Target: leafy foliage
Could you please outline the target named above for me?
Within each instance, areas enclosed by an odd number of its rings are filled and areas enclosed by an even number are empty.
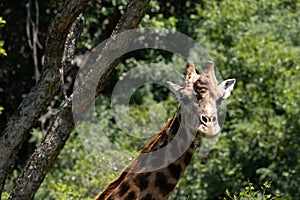
[[[280,198],[291,199],[299,196],[300,175],[299,142],[298,134],[300,126],[298,118],[300,111],[300,72],[299,24],[298,19],[300,6],[298,1],[250,1],[225,0],[221,1],[187,1],[180,6],[186,6],[187,12],[181,12],[180,7],[171,2],[164,5],[156,1],[152,1],[149,11],[143,20],[140,26],[148,26],[161,27],[182,31],[193,36],[209,51],[224,77],[233,77],[237,79],[237,85],[232,96],[228,101],[228,110],[227,117],[221,137],[214,149],[206,156],[195,155],[191,164],[172,195],[171,199],[260,199],[271,199],[283,194]],[[74,151],[68,153],[68,148],[64,149],[66,153],[61,155],[61,163],[56,168],[62,170],[66,165],[64,159],[74,155],[73,162],[82,163],[73,165],[73,170],[63,170],[56,180],[64,180],[60,184],[70,185],[69,189],[75,187],[73,191],[87,190],[87,187],[95,189],[98,184],[103,188],[111,180],[113,172],[106,174],[101,170],[93,169],[89,162],[85,161],[85,156],[81,155],[75,142],[71,140]],[[130,113],[136,120],[137,124],[143,125],[150,122],[148,109],[155,105],[160,105],[166,110],[169,117],[174,113],[178,105],[169,93],[162,98],[157,98],[166,92],[163,88],[159,88],[149,85],[140,89],[132,98]],[[97,106],[97,111],[101,126],[110,139],[120,148],[135,152],[142,148],[148,142],[127,135],[114,123],[114,119],[110,109],[110,97],[109,93],[101,97]],[[184,65],[183,62],[167,54],[161,56],[159,52],[152,51],[145,57],[151,62],[161,62],[171,66]],[[145,62],[136,56],[122,63],[118,68],[120,72],[115,79],[121,78],[129,70]],[[83,175],[92,174],[92,181],[86,183]],[[186,22],[191,26],[186,30]],[[131,130],[138,134],[141,130]],[[58,191],[56,187],[49,190]],[[272,188],[268,183],[272,181]]]
[[[1,56],[6,56],[7,55],[5,49],[3,48],[4,44],[4,41],[2,40],[0,40],[0,56],[3,55]],[[0,28],[4,27],[3,26],[6,22],[1,16],[0,18]]]
[[[152,1],[140,27],[160,27],[183,32],[199,42],[209,53],[224,78],[237,78],[237,84],[231,96],[228,100],[226,120],[219,141],[210,153],[204,157],[197,152],[190,165],[170,198],[175,200],[188,199],[192,200],[227,199],[295,199],[300,196],[300,139],[299,135],[300,125],[299,117],[300,109],[300,25],[299,21],[300,11],[300,0],[272,0],[250,1],[228,0],[214,1],[202,0],[188,1]],[[103,94],[97,99],[96,106],[97,117],[104,133],[117,147],[136,154],[151,138],[157,130],[143,138],[135,137],[142,133],[142,127],[155,119],[160,126],[177,110],[178,104],[166,88],[155,85],[145,85],[133,94],[130,104],[130,115],[140,127],[133,128],[131,136],[118,127],[111,111],[111,92],[115,83],[127,74],[129,70],[147,63],[162,63],[169,67],[182,66],[178,70],[184,73],[185,61],[167,52],[149,50],[131,53],[129,58],[124,58],[122,63],[117,67],[117,71]],[[91,199],[106,186],[119,173],[112,167],[127,164],[129,160],[115,160],[111,157],[91,156],[98,152],[87,151],[88,147],[84,146],[82,137],[78,137],[81,129],[77,129],[71,137],[50,174],[46,178],[36,195],[36,199]],[[85,15],[86,25],[80,43],[80,51],[89,50],[108,36],[127,3],[123,0],[116,0],[111,2],[103,1],[102,5],[90,4]],[[83,124],[81,128],[90,133],[95,129],[89,124]],[[35,130],[32,141],[37,143],[41,138]],[[109,162],[109,166],[100,164]]]
[[[245,187],[245,191],[241,191],[237,197],[237,195],[233,195],[228,191],[230,190],[226,190],[226,195],[230,198],[226,198],[225,196],[224,200],[230,199],[231,200],[238,200],[247,199],[251,199],[256,200],[254,199],[261,200],[270,200],[283,197],[284,195],[279,194],[277,195],[268,194],[267,191],[271,186],[271,183],[269,182],[265,182],[261,188],[260,190],[256,191],[255,190],[252,183],[249,182],[249,185]]]

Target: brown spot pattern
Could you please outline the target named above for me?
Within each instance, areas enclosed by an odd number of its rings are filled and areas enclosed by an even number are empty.
[[[128,183],[126,182],[125,182],[121,184],[120,187],[118,194],[121,198],[127,191],[128,191],[130,187]]]
[[[137,198],[134,192],[133,191],[129,193],[124,199],[125,200],[133,200],[137,199]]]
[[[156,175],[155,183],[154,183],[155,185],[163,196],[166,196],[167,195],[174,189],[175,185],[175,184],[168,183],[166,175],[161,172],[157,172]]]
[[[170,173],[174,179],[179,180],[182,170],[181,166],[179,165],[177,165],[173,163],[171,163],[168,167]]]
[[[139,190],[143,190],[147,188],[149,184],[149,182],[148,178],[150,177],[151,173],[149,172],[145,173],[141,173],[136,176],[133,181],[134,181],[135,185],[141,189]]]

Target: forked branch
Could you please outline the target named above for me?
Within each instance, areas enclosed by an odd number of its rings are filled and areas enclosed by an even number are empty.
[[[29,199],[32,199],[39,186],[50,169],[65,144],[65,143],[74,127],[72,111],[72,94],[63,104],[53,123],[48,130],[42,142],[41,146],[37,148],[29,160],[12,193],[10,199],[18,199],[25,196]],[[133,0],[128,3],[126,11],[122,16],[112,35],[117,34],[122,31],[136,28],[142,18],[149,3],[149,1],[137,0]],[[108,66],[104,66],[105,70],[104,75],[100,79],[98,86],[97,94],[100,93],[114,68],[118,64],[118,60]],[[101,58],[97,62],[102,63]],[[128,45],[125,41],[123,45]]]

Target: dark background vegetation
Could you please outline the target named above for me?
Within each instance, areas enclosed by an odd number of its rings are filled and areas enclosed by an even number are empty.
[[[300,0],[230,0],[210,1],[206,0],[192,1],[166,0],[168,1],[152,1],[139,27],[156,27],[165,28],[181,32],[198,41],[211,56],[223,78],[236,78],[237,82],[231,97],[227,101],[227,115],[220,139],[211,152],[202,159],[197,153],[170,199],[213,199],[234,198],[234,194],[241,197],[249,195],[253,198],[261,199],[263,195],[269,198],[280,195],[279,199],[297,199],[300,195],[300,119]],[[7,22],[1,25],[0,40],[5,41],[4,48],[7,55],[0,56],[0,130],[4,129],[7,120],[36,82],[33,51],[29,44],[30,37],[26,34],[28,11],[26,7],[27,1],[5,1],[0,3],[1,17]],[[47,176],[35,196],[36,199],[84,199],[92,198],[108,184],[118,172],[108,168],[103,168],[100,162],[91,157],[78,136],[79,132],[74,130],[52,170]],[[113,86],[128,70],[145,63],[162,63],[168,66],[183,66],[177,69],[183,72],[185,61],[169,53],[158,51],[140,51],[126,56],[118,66],[104,91],[97,100],[97,114],[104,131],[116,145],[129,151],[137,151],[146,143],[142,140],[134,139],[122,132],[115,123],[110,108],[110,99]],[[127,3],[125,0],[116,0],[103,2],[91,1],[84,11],[85,25],[76,53],[79,58],[109,36],[119,19]],[[164,121],[176,111],[178,105],[166,88],[154,86],[145,86],[136,93],[131,103],[132,114],[141,125],[149,122],[149,108],[157,108],[157,118],[165,113],[158,112],[162,106],[168,113],[161,121]],[[26,160],[40,142],[44,132],[60,104],[54,98],[50,108],[41,118],[22,147],[13,171],[8,180],[5,190],[9,192]],[[39,0],[39,16],[37,57],[39,70],[42,63],[43,47],[51,18],[63,2]],[[66,90],[71,90],[75,71],[73,70],[66,82]],[[36,15],[36,11],[33,6],[29,11],[33,19]],[[111,158],[101,158],[109,162]]]

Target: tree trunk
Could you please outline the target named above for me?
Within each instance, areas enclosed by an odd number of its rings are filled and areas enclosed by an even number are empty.
[[[44,138],[40,147],[38,147],[31,157],[18,180],[16,185],[11,194],[10,199],[32,199],[37,190],[59,154],[74,127],[72,109],[72,100],[73,94],[64,102],[54,122],[48,130]],[[150,1],[137,0],[133,0],[128,3],[127,8],[112,34],[113,36],[123,31],[136,28],[144,15],[149,2]],[[98,83],[97,96],[103,89],[105,84],[114,68],[120,62],[117,60],[106,67],[104,65],[103,74]],[[106,58],[104,56],[111,52],[106,52],[106,47],[101,51],[102,57],[96,61],[99,63],[103,63]],[[89,102],[82,108],[83,110],[89,106]],[[126,41],[124,41],[123,46],[128,45]],[[108,42],[105,46],[113,45]]]
[[[67,35],[72,24],[88,2],[88,0],[72,0],[67,2],[52,20],[49,26],[45,49],[45,58],[44,67],[39,82],[32,88],[30,93],[26,96],[14,114],[9,120],[4,130],[0,136],[0,195],[4,186],[7,175],[10,172],[11,168],[15,161],[16,155],[19,151],[23,143],[27,137],[33,125],[49,105],[52,99],[60,90],[60,82],[61,78],[59,70],[61,66],[62,56],[63,58],[64,47]]]

